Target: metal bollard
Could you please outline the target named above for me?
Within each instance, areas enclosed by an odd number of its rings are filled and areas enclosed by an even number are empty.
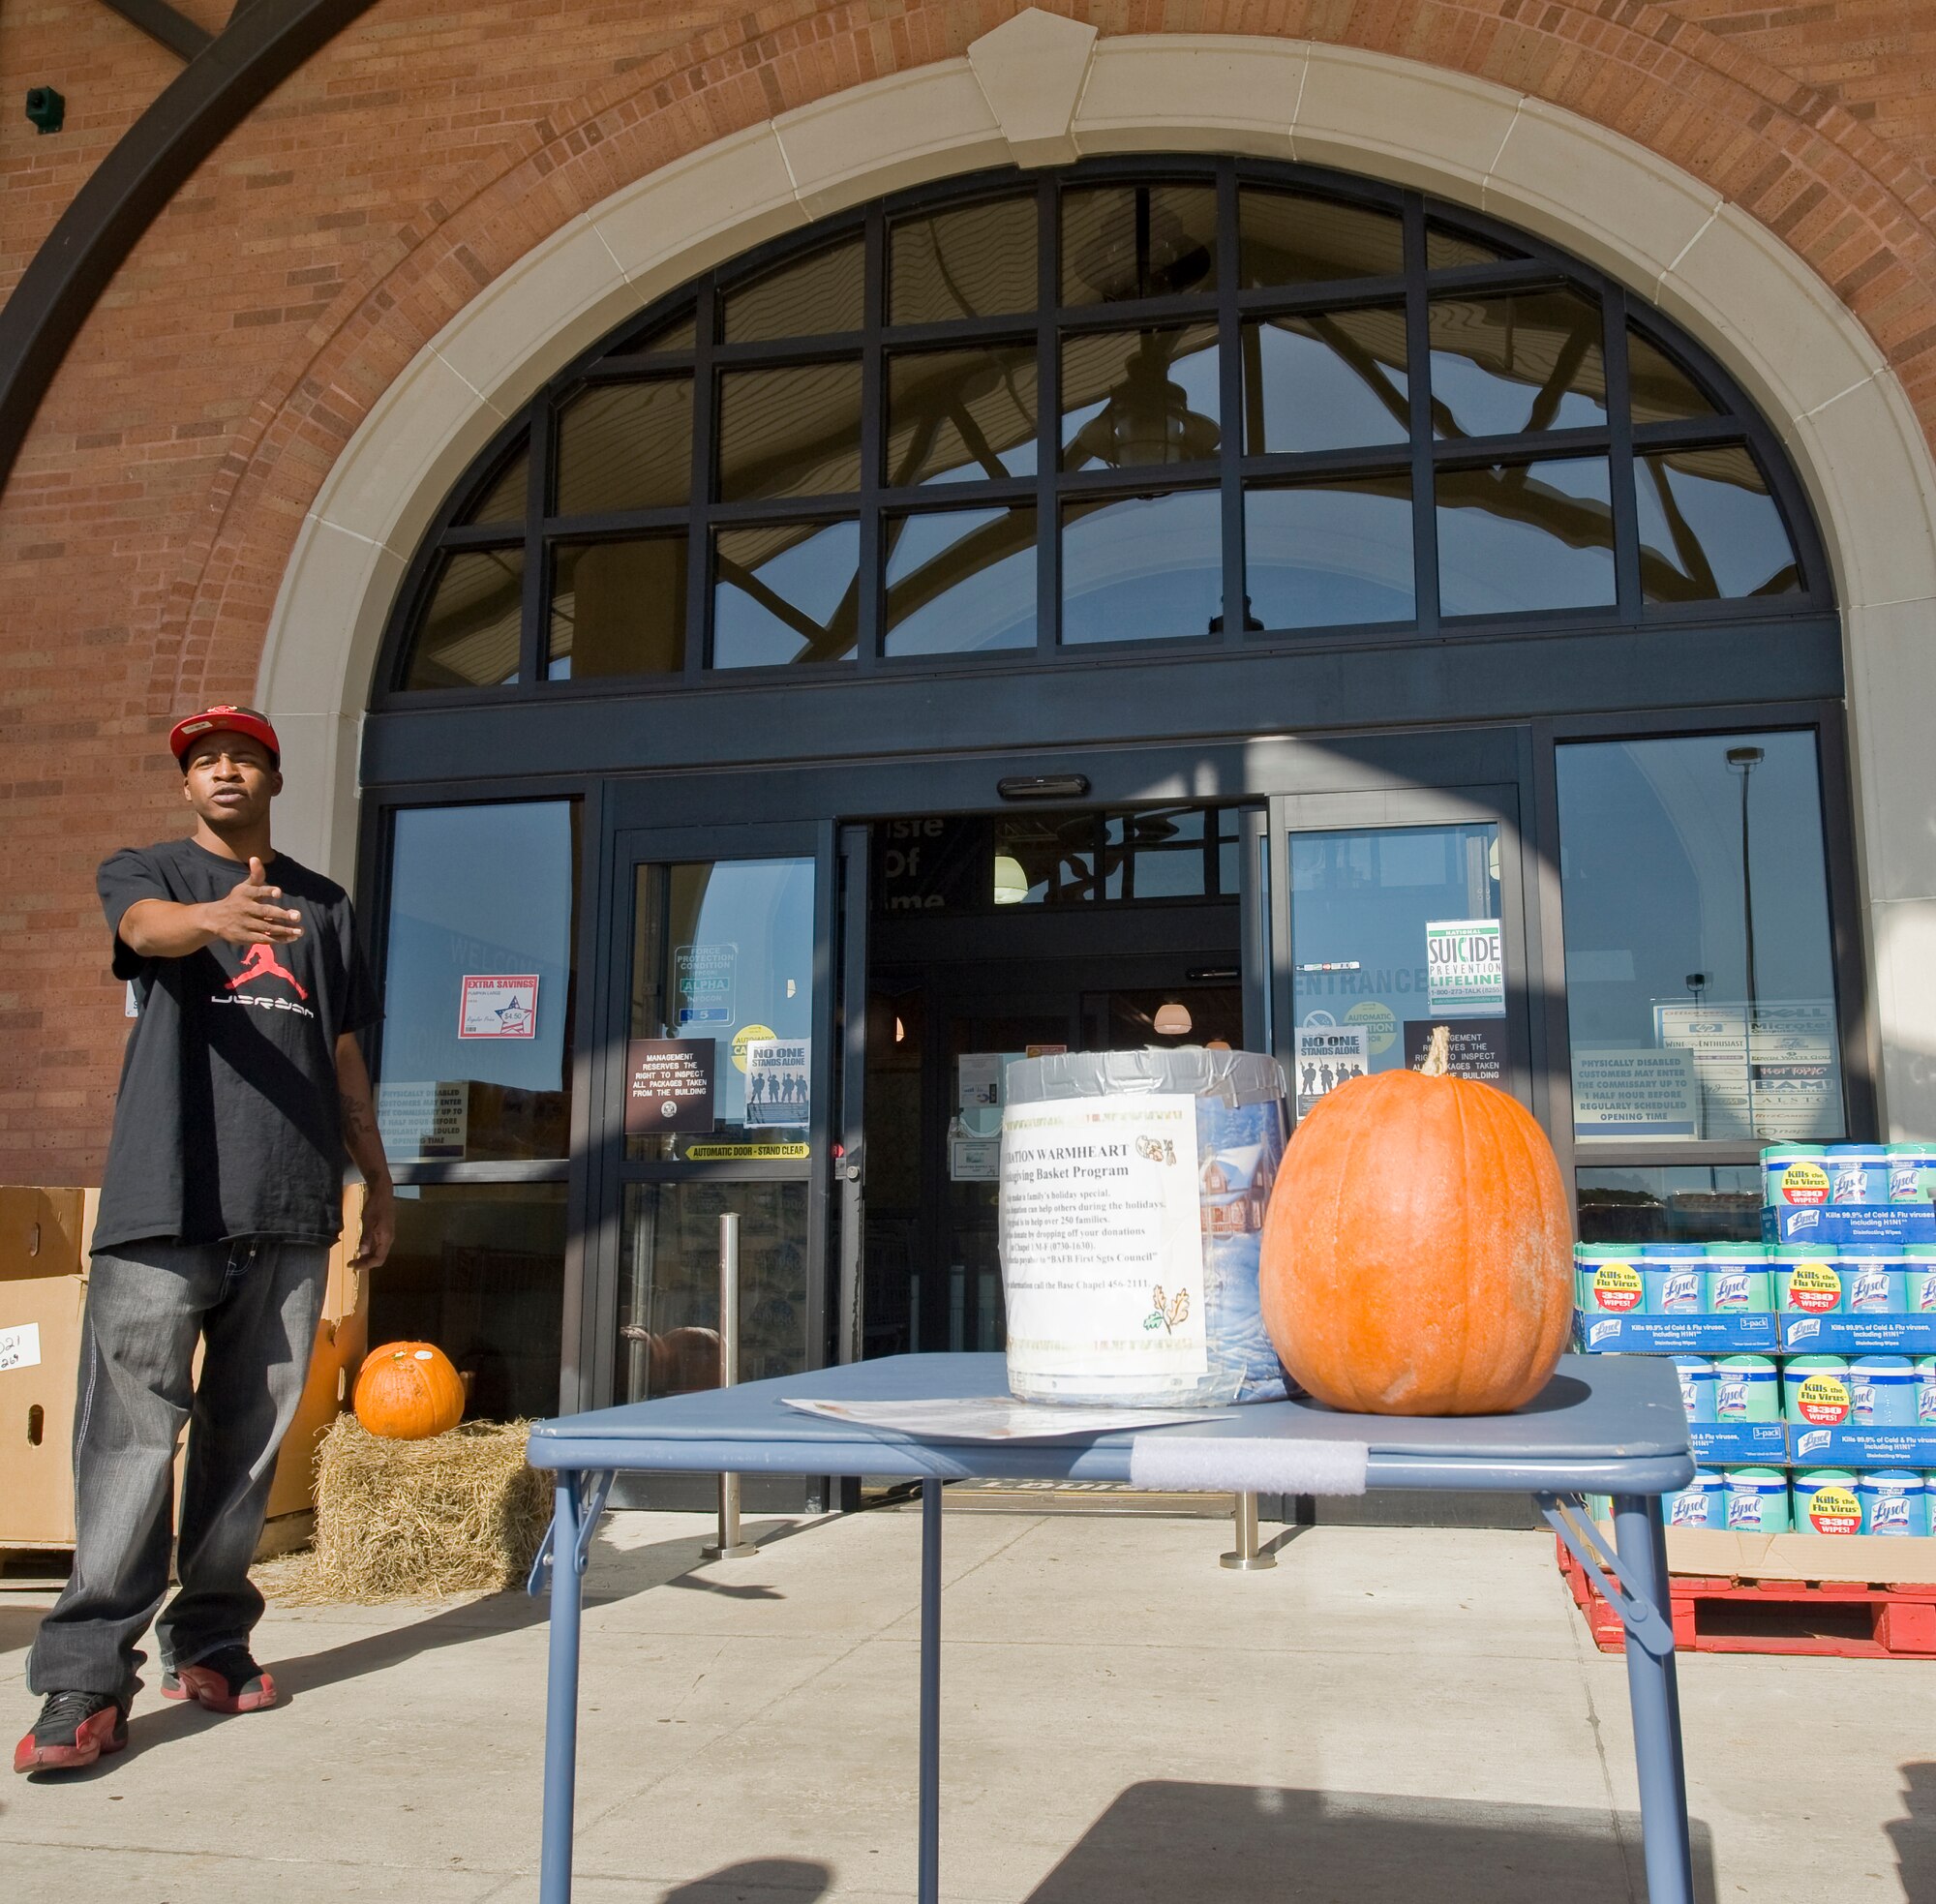
[[[740,1217],[734,1212],[720,1217],[720,1304],[719,1308],[720,1385],[727,1388],[738,1383]],[[718,1479],[718,1541],[701,1550],[706,1559],[732,1559],[749,1557],[760,1552],[756,1544],[741,1541],[739,1475],[723,1472]]]
[[[1224,1569],[1248,1571],[1272,1569],[1277,1565],[1276,1555],[1260,1551],[1258,1537],[1257,1498],[1255,1493],[1240,1493],[1235,1496],[1234,1516],[1235,1549],[1220,1556],[1220,1564]]]

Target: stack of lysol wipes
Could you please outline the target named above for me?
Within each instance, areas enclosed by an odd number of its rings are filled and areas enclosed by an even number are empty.
[[[1580,1245],[1577,1251],[1581,1345],[1588,1350],[1668,1354],[1676,1362],[1699,1470],[1689,1488],[1663,1503],[1670,1526],[1761,1533],[1922,1535],[1936,1534],[1936,1143],[1884,1146],[1774,1146],[1763,1152],[1764,1242]]]

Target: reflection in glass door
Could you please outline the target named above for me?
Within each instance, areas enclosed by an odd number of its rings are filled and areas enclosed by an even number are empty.
[[[1423,795],[1286,802],[1289,968],[1280,981],[1291,1006],[1283,1054],[1300,1117],[1353,1076],[1422,1064],[1436,1029],[1445,1028],[1452,1070],[1528,1097],[1525,996],[1516,855],[1506,793],[1494,812],[1460,797]],[[1301,817],[1348,820],[1353,804],[1386,824],[1300,828]]]

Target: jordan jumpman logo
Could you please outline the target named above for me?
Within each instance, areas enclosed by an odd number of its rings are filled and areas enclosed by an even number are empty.
[[[278,961],[272,945],[257,942],[248,948],[242,969],[226,988],[233,992],[249,982],[274,977],[286,981],[292,988],[299,999],[307,1001],[307,990],[289,970]]]

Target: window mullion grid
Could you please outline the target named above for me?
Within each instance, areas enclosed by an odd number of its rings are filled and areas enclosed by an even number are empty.
[[[1606,401],[1610,431],[1609,472],[1617,587],[1617,613],[1623,623],[1639,623],[1643,611],[1637,504],[1636,468],[1634,464],[1624,292],[1609,283],[1602,294]]]
[[[1237,307],[1239,233],[1238,201],[1234,164],[1225,160],[1218,165],[1218,297],[1221,499],[1223,563],[1223,635],[1225,646],[1242,643],[1250,620],[1245,563],[1241,422],[1243,402],[1240,322]]]
[[[1420,635],[1437,635],[1440,619],[1436,503],[1433,466],[1433,427],[1431,400],[1429,309],[1425,292],[1426,225],[1423,199],[1407,193],[1404,204],[1404,252],[1407,269],[1406,328],[1411,446],[1410,460],[1413,527],[1415,620]]]
[[[687,595],[685,610],[686,635],[682,678],[689,686],[703,680],[710,659],[711,587],[711,559],[709,508],[713,483],[717,408],[712,363],[712,348],[716,325],[714,280],[710,274],[699,286],[695,313],[695,346],[693,371],[692,447],[688,515]]]
[[[878,201],[867,212],[864,230],[863,270],[864,342],[862,348],[861,484],[858,542],[856,660],[860,673],[871,673],[884,644],[887,537],[879,503],[884,475],[886,389],[881,332],[886,319],[886,218]]]
[[[521,607],[520,679],[534,687],[546,680],[549,662],[548,568],[542,524],[549,509],[555,438],[554,408],[548,389],[533,400],[529,409],[527,427],[528,475]]]
[[[1061,410],[1059,343],[1055,315],[1060,299],[1059,261],[1059,203],[1055,180],[1044,175],[1037,187],[1038,237],[1037,349],[1038,353],[1037,533],[1037,654],[1044,660],[1054,658],[1059,635],[1062,555],[1059,490]]]

